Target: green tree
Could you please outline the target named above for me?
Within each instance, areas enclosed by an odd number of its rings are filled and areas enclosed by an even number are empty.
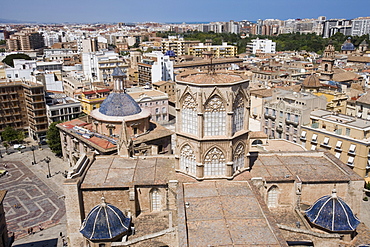
[[[7,155],[8,153],[9,155],[8,147],[9,149],[9,144],[8,143],[4,141],[3,144],[4,148],[5,147]]]
[[[33,60],[26,54],[21,53],[17,54],[12,54],[5,57],[2,61],[3,62],[8,65],[12,67],[14,67],[14,61],[12,60],[17,59]]]
[[[2,140],[6,142],[11,142],[16,141],[21,142],[24,140],[25,136],[24,132],[20,130],[17,130],[9,126],[7,126],[1,134]]]
[[[54,152],[57,156],[61,156],[62,154],[62,149],[60,137],[59,130],[56,126],[58,124],[62,122],[60,121],[56,122],[54,122],[50,124],[49,128],[46,134],[47,142],[47,143],[53,153]]]

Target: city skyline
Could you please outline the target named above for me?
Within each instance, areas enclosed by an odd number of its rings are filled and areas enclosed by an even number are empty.
[[[18,0],[8,3],[3,0],[0,0],[3,9],[1,19],[22,22],[53,23],[104,23],[127,22],[159,22],[163,23],[180,22],[202,22],[223,21],[236,20],[234,21],[247,20],[254,21],[258,19],[279,19],[283,20],[290,19],[316,18],[320,16],[326,16],[328,19],[333,18],[353,19],[354,18],[368,16],[367,7],[370,7],[370,2],[367,0],[362,0],[356,1],[356,4],[348,5],[348,1],[342,0],[329,0],[325,1],[317,0],[307,1],[303,2],[294,0],[243,1],[237,0],[226,1],[216,0],[195,1],[191,0],[185,1],[173,1],[165,0],[153,1],[145,0],[133,2],[115,0],[101,1],[94,0],[86,1],[77,1],[67,0],[62,2],[57,2],[41,0],[30,1]]]

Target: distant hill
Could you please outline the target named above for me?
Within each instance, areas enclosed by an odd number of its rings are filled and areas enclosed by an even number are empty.
[[[35,23],[33,22],[26,21],[14,20],[4,19],[0,18],[0,23]]]

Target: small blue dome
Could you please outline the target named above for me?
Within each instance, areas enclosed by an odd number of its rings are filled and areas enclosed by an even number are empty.
[[[355,47],[351,42],[347,41],[344,43],[343,44],[341,48],[342,51],[354,51],[355,49]]]
[[[125,76],[126,75],[117,65],[114,69],[112,74],[110,75],[113,76]]]
[[[127,232],[130,226],[130,218],[128,218],[116,207],[103,201],[100,205],[95,206],[90,212],[82,224],[80,231],[83,235],[85,237],[90,240],[107,240],[112,239],[118,236]]]
[[[348,231],[353,231],[356,229],[360,222],[357,218],[353,213],[350,207],[340,198],[336,196],[336,192],[334,190],[332,195],[324,196],[317,200],[305,213],[308,218],[310,222],[323,228],[333,232]]]
[[[110,116],[128,116],[137,114],[141,112],[141,108],[140,107],[137,103],[129,94],[125,93],[121,93],[111,92],[109,96],[104,100],[99,109],[99,112],[105,115]]]

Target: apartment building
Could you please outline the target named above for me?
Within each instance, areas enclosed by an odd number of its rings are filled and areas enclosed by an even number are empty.
[[[44,92],[44,87],[41,83],[37,83],[26,81],[15,81],[17,82],[0,81],[0,132],[4,130],[8,126],[12,127],[18,130],[23,130],[36,140],[40,139],[40,137],[45,136],[48,126],[46,111]]]
[[[105,52],[97,52],[83,53],[82,56],[83,71],[86,78],[91,81],[96,81],[103,82],[107,85],[114,81],[112,75],[114,68],[118,66],[121,70],[126,71],[129,65],[121,58],[120,59],[119,54],[112,51],[107,51]]]
[[[169,106],[168,102],[169,98],[167,94],[162,92],[158,90],[154,90],[152,89],[148,90],[141,88],[135,87],[137,88],[133,88],[127,89],[127,93],[136,101],[141,108],[149,111],[151,115],[152,120],[158,123],[164,124],[168,122],[169,118]]]
[[[253,54],[260,53],[275,53],[276,49],[276,42],[274,42],[271,40],[265,39],[261,39],[257,38],[257,39],[250,40],[253,42],[247,44],[247,50]]]
[[[203,43],[199,43],[199,45],[195,46],[189,47],[188,51],[188,55],[191,55],[197,57],[204,57],[204,53],[207,52],[212,52],[213,57],[217,58],[221,58],[234,57],[238,54],[237,51],[237,46],[229,45],[225,42],[223,42],[222,45],[206,45]]]
[[[95,90],[90,90],[81,92],[79,100],[81,103],[82,111],[85,113],[89,115],[90,114],[92,110],[99,108],[101,104],[106,98],[109,94],[111,90],[112,89],[99,89]]]
[[[324,97],[320,97],[307,93],[300,93],[279,89],[274,90],[271,99],[267,98],[263,103],[264,111],[261,122],[261,127],[265,134],[266,134],[272,139],[283,139],[297,143],[299,143],[299,136],[301,125],[308,124],[310,119],[309,116],[310,112],[316,109],[325,109],[326,105],[326,100]]]
[[[352,22],[351,20],[341,19],[329,19],[324,22],[323,31],[323,36],[324,38],[328,38],[332,36],[336,33],[339,32],[345,35],[345,36],[353,34],[352,33]]]
[[[174,81],[174,68],[173,61],[171,61],[169,56],[163,55],[163,53],[156,51],[157,52],[148,53],[144,54],[142,61],[138,63],[139,81],[139,85],[145,86],[145,85],[160,81]]]
[[[360,17],[352,20],[352,32],[351,36],[361,36],[365,34],[369,34],[370,32],[370,17]]]
[[[306,149],[311,150],[323,149],[332,154],[353,169],[358,174],[363,177],[367,177],[369,175],[370,167],[370,122],[366,120],[342,114],[339,114],[324,110],[317,110],[312,112],[311,111],[309,123],[302,125],[300,137],[302,144]]]
[[[209,59],[200,59],[202,60],[197,60],[184,62],[176,63],[173,68],[177,71],[185,69],[193,69],[203,71],[209,70],[211,64],[211,60]],[[232,57],[234,58],[226,58],[212,59],[212,65],[214,70],[226,70],[236,66],[242,65],[243,64],[243,60],[244,59]]]
[[[65,121],[69,121],[73,119],[78,118],[81,113],[82,113],[81,108],[81,102],[76,99],[69,97],[62,93],[47,93],[46,100],[46,105],[48,120],[49,124],[60,121],[64,122]]]
[[[177,57],[178,56],[186,55],[188,54],[188,50],[190,47],[198,45],[200,41],[187,41],[183,39],[179,39],[175,37],[168,37],[170,38],[166,40],[162,40],[161,45],[161,49],[162,53],[166,53],[168,51],[173,51]]]
[[[162,92],[166,93],[168,96],[170,102],[175,102],[175,83],[172,81],[161,81],[153,83],[153,88]]]
[[[10,38],[6,40],[7,50],[10,51],[17,51],[19,50],[26,51],[38,49],[44,47],[44,40],[42,34],[37,32],[32,32],[30,33],[17,33],[10,35]]]
[[[22,86],[24,91],[25,98],[27,111],[29,126],[28,128],[29,134],[33,139],[38,140],[46,135],[46,131],[48,130],[48,123],[46,109],[45,95],[44,86],[40,83],[27,82],[23,82]]]

